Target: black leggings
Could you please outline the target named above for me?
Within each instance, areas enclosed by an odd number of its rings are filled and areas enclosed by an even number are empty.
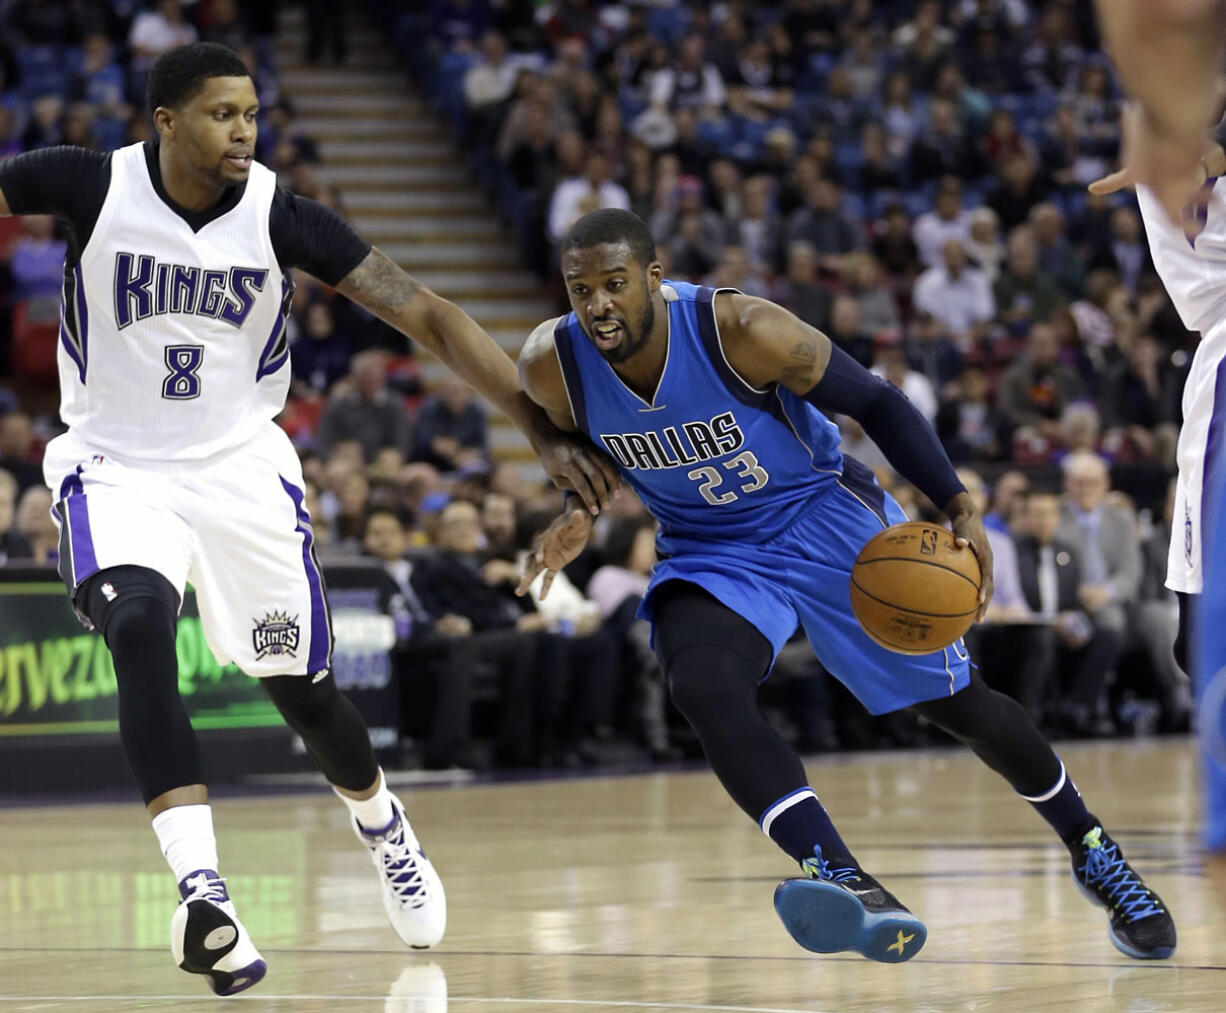
[[[757,686],[769,671],[772,655],[771,645],[753,625],[696,585],[674,580],[657,591],[655,637],[657,654],[667,677],[673,701],[696,732],[712,768],[733,800],[756,822],[773,802],[808,782],[798,754],[763,718],[757,706]],[[1007,696],[989,689],[973,671],[970,685],[953,696],[913,705],[910,709],[963,742],[1023,795],[1040,795],[1059,779],[1060,762],[1023,708]]]

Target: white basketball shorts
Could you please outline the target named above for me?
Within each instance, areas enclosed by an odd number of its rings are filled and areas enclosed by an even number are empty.
[[[321,673],[330,667],[332,636],[323,580],[314,549],[314,534],[304,501],[304,484],[298,457],[285,433],[271,421],[249,443],[210,462],[162,468],[120,463],[108,453],[89,446],[70,431],[49,443],[44,460],[44,477],[56,501],[53,511],[60,529],[60,572],[74,597],[81,584],[97,571],[120,565],[148,567],[165,576],[181,597],[188,581],[195,589],[203,630],[219,664],[235,663],[250,676]]]

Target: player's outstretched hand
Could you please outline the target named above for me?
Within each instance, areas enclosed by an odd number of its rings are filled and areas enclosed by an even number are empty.
[[[976,511],[959,515],[951,520],[951,526],[958,546],[967,547],[977,555],[982,575],[979,598],[980,606],[975,621],[983,621],[994,590],[993,565],[993,555],[981,515]]]
[[[556,573],[576,558],[583,549],[592,530],[592,517],[583,510],[571,509],[558,516],[541,535],[534,549],[525,561],[523,574],[515,592],[520,596],[525,595],[537,575],[544,571],[545,575],[539,599],[545,600]]]
[[[558,488],[577,493],[594,516],[603,508],[608,507],[620,483],[620,476],[614,462],[591,444],[581,439],[560,435],[539,448],[540,460],[549,478]]]

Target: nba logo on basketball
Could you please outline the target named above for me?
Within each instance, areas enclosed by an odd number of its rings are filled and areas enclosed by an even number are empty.
[[[256,661],[270,655],[287,655],[294,658],[299,644],[300,632],[297,616],[290,618],[287,613],[274,612],[265,616],[264,620],[257,620],[253,635],[253,645],[256,652]]]
[[[921,533],[921,537],[919,549],[921,555],[935,555],[938,542],[938,531],[931,529],[926,529]]]

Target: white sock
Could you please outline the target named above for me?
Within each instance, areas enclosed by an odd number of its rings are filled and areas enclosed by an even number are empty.
[[[374,795],[366,799],[355,799],[335,790],[364,831],[374,833],[381,832],[391,825],[395,817],[391,794],[387,786],[385,778],[380,767],[378,787]]]
[[[153,818],[152,825],[164,855],[177,881],[181,883],[191,873],[201,870],[218,870],[218,858],[211,811],[209,804],[197,804],[170,807]]]

